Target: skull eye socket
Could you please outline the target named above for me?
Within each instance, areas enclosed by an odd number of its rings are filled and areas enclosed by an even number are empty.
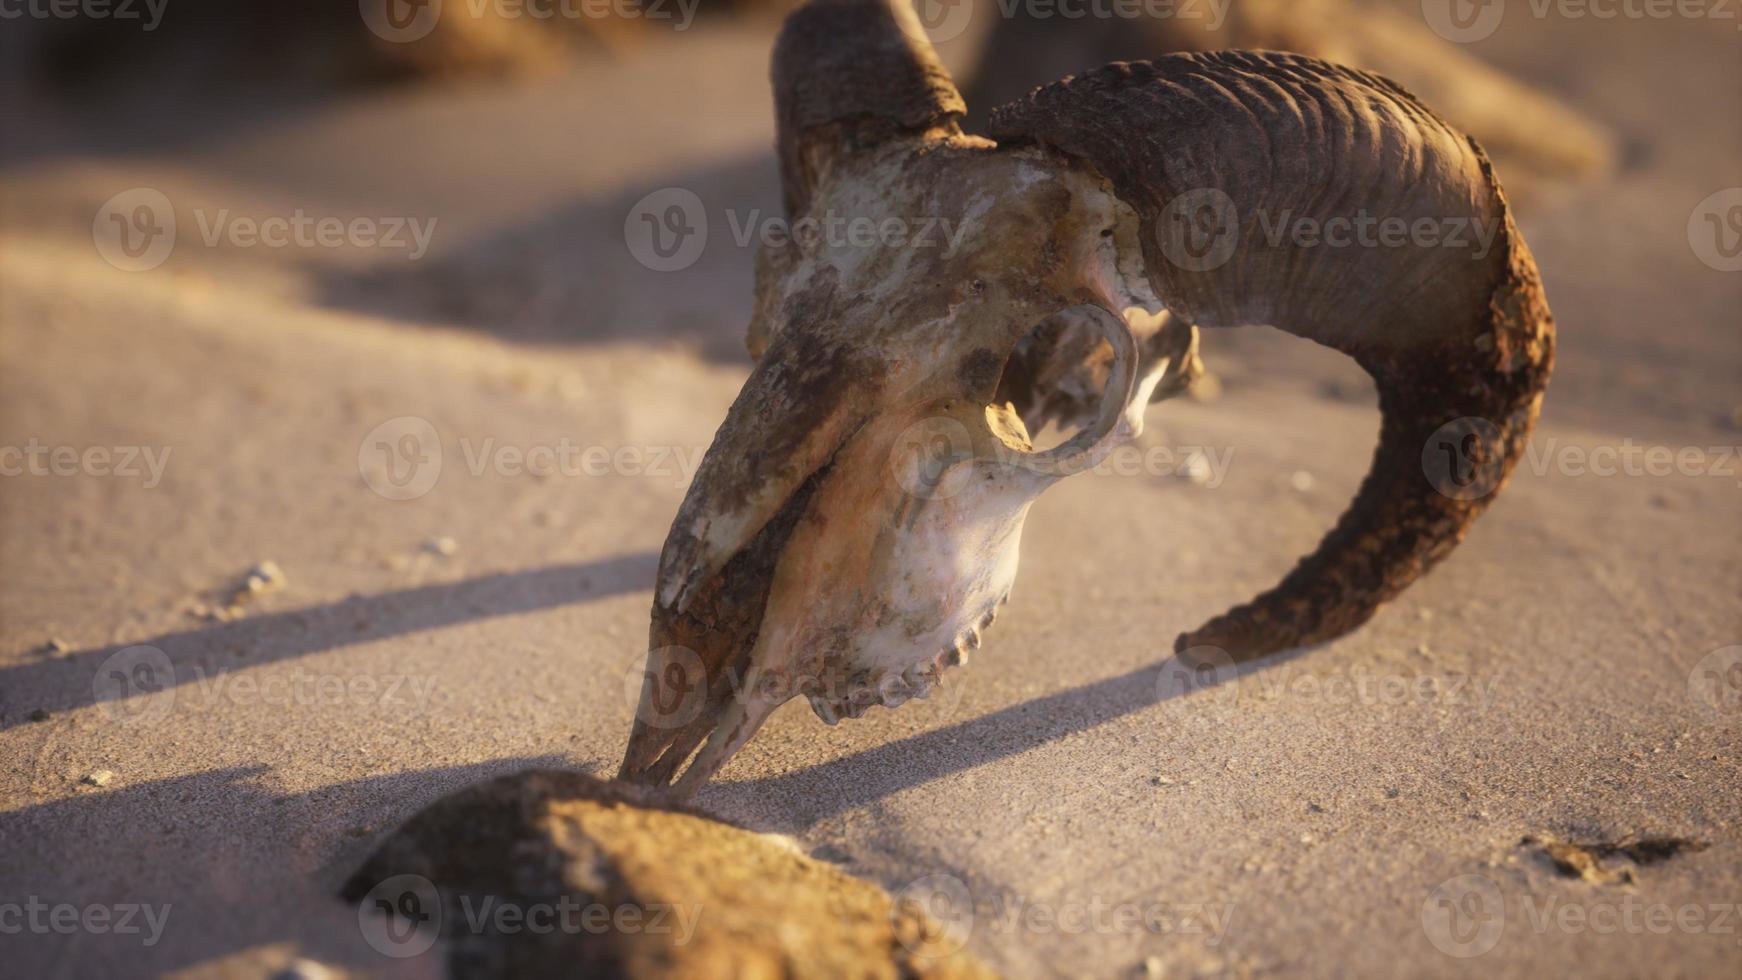
[[[1093,422],[1114,361],[1113,349],[1100,329],[1086,318],[1062,311],[1036,323],[1020,337],[1006,361],[989,414],[1000,407],[1022,424],[1026,452],[1053,448]]]

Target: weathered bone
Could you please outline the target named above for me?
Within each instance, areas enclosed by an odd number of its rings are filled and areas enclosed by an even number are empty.
[[[968,659],[1014,581],[1020,528],[1033,497],[1135,433],[1149,400],[1178,392],[1196,372],[1196,327],[1270,323],[1350,353],[1378,379],[1384,422],[1374,469],[1336,530],[1276,590],[1180,639],[1180,650],[1209,643],[1238,658],[1331,638],[1353,628],[1451,549],[1488,500],[1436,487],[1423,472],[1422,446],[1439,425],[1470,415],[1485,418],[1496,434],[1483,459],[1503,476],[1522,451],[1552,359],[1552,326],[1533,265],[1483,153],[1394,84],[1301,56],[1231,53],[1114,66],[1049,87],[993,114],[1001,146],[956,130],[959,99],[906,12],[883,0],[817,0],[790,19],[775,54],[783,171],[794,217],[943,222],[956,233],[928,244],[803,238],[760,253],[750,344],[759,361],[715,438],[673,526],[660,562],[641,700],[621,776],[693,794],[785,700],[803,695],[826,722],[926,694],[943,671]],[[1502,230],[1494,253],[1477,257],[1419,248],[1315,253],[1263,237],[1257,223],[1270,212],[1322,217],[1358,207],[1384,215],[1493,221]],[[1166,248],[1168,206],[1195,193],[1220,195],[1240,236],[1220,264],[1179,263]],[[1049,421],[1086,426],[1052,452],[1032,453],[1027,431]]]

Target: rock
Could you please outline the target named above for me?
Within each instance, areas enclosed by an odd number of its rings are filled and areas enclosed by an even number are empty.
[[[35,722],[41,722],[46,720],[50,717],[49,712],[39,707],[32,710],[28,715],[28,720]]]
[[[457,542],[452,537],[440,536],[426,541],[424,547],[430,553],[446,557],[454,555],[458,549]]]
[[[957,949],[955,940],[910,903],[898,904],[880,888],[809,857],[782,839],[719,822],[695,809],[660,805],[633,787],[570,772],[534,770],[475,785],[436,802],[388,836],[342,889],[374,943],[411,935],[412,918],[442,940],[429,954],[443,957],[453,977],[539,976],[706,977],[990,977],[992,973]],[[401,909],[407,918],[387,921],[380,909]]]
[[[240,614],[240,607],[260,597],[283,589],[288,582],[284,573],[274,561],[267,560],[259,563],[245,575],[242,582],[231,594],[223,612],[233,615]]]
[[[81,782],[88,785],[99,787],[107,786],[115,777],[115,772],[105,769],[99,769],[86,774],[81,778]]]

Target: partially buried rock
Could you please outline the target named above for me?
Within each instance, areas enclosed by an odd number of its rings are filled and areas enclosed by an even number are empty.
[[[635,788],[564,771],[529,771],[471,787],[436,802],[389,836],[343,888],[373,944],[406,943],[416,932],[441,944],[430,947],[455,977],[542,976],[699,977],[990,977],[990,971],[957,949],[959,943],[909,903],[896,904],[882,889],[808,857],[783,839],[721,823],[695,810],[656,804]]]

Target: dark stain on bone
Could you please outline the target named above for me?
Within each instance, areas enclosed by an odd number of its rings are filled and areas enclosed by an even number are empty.
[[[1003,367],[1003,358],[993,350],[986,348],[980,348],[971,353],[963,362],[960,369],[960,379],[969,390],[977,392],[991,392],[1001,376]]]
[[[1707,842],[1669,836],[1644,837],[1628,835],[1614,841],[1576,842],[1559,840],[1549,835],[1523,837],[1521,845],[1535,850],[1562,876],[1597,883],[1619,882],[1630,885],[1635,880],[1634,867],[1626,866],[1616,868],[1604,865],[1606,860],[1623,859],[1638,867],[1661,863],[1681,854],[1701,851],[1710,846]]]

